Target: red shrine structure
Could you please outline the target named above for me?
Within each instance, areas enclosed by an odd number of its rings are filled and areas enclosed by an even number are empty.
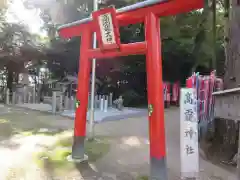
[[[81,36],[81,41],[79,65],[78,84],[78,90],[77,94],[78,106],[76,110],[74,136],[74,142],[72,152],[72,159],[82,159],[84,156],[84,143],[86,132],[86,123],[89,87],[91,63],[92,58],[103,59],[119,56],[124,56],[141,54],[146,55],[146,63],[148,98],[149,116],[150,161],[151,169],[151,179],[158,180],[167,180],[166,149],[165,136],[164,113],[163,87],[162,74],[161,38],[160,35],[160,22],[159,18],[165,16],[170,16],[203,8],[205,0],[148,0],[116,10],[113,8],[108,8],[93,12],[92,17],[61,26],[59,29],[60,36],[64,38],[70,38],[76,36]],[[145,41],[141,42],[126,44],[121,44],[120,40],[119,27],[138,23],[144,23],[145,27]],[[93,36],[94,31],[96,33],[99,48],[95,49],[92,48]]]

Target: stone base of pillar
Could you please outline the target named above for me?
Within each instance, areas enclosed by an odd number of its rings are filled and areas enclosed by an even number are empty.
[[[164,157],[160,159],[154,158],[152,157],[150,161],[151,163],[151,178],[149,179],[154,180],[167,180],[167,173],[166,158]]]
[[[88,157],[83,153],[85,153],[84,146],[85,137],[81,136],[74,136],[73,146],[72,149],[72,153],[71,157],[74,162],[80,162],[87,161],[88,159]]]

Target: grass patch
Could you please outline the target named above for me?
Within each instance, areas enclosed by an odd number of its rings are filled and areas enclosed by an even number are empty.
[[[149,180],[148,176],[140,176],[135,180]]]
[[[25,131],[23,132],[18,133],[20,132],[17,133],[20,134],[24,136],[32,136],[33,135],[33,131]]]
[[[35,156],[35,161],[40,168],[42,168],[50,170],[56,174],[63,174],[75,169],[75,164],[71,162],[67,161],[67,157],[71,154],[72,150],[72,145],[73,141],[72,134],[66,133],[61,133],[63,134],[59,134],[59,138],[56,142],[56,143],[46,149],[42,152],[37,153]],[[108,141],[107,138],[100,137],[98,140],[89,141],[85,141],[85,151],[89,158],[89,162],[94,162],[109,152],[110,146]]]
[[[99,137],[98,139],[89,141],[87,139],[85,142],[85,151],[89,158],[89,161],[94,162],[106,154],[109,150],[110,146],[107,138],[105,137]],[[53,147],[72,147],[73,142],[73,138],[68,136],[68,137],[63,138],[59,138],[59,139]]]
[[[61,134],[61,130],[56,129],[56,131],[54,128],[54,130],[42,128],[38,129],[32,129],[23,131],[19,130],[15,130],[15,134],[19,134],[23,136],[30,136],[37,135],[50,136],[54,136],[59,134],[60,132]]]
[[[66,148],[60,147],[62,148],[55,148],[55,149],[51,151],[47,151],[38,153],[36,157],[36,161],[37,165],[41,168],[50,170],[54,172],[58,170],[63,170],[66,172],[74,167],[74,164],[70,162],[69,162],[65,159],[71,154],[71,150],[70,148]]]
[[[5,123],[10,123],[10,121],[5,119],[0,119],[0,124]]]

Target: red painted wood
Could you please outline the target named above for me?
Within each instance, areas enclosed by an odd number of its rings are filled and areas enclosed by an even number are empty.
[[[75,121],[74,130],[74,135],[77,136],[85,136],[86,134],[86,120],[88,104],[88,100],[89,84],[90,77],[91,61],[90,61],[88,56],[87,55],[88,50],[92,45],[92,33],[88,31],[87,27],[83,32],[83,35],[81,41],[80,56],[79,63],[78,84],[77,93],[76,97],[79,102],[80,100],[80,104],[76,109]]]
[[[147,43],[147,49],[146,58],[147,70],[146,68],[147,76],[147,80],[148,100],[148,104],[153,106],[153,111],[149,118],[149,127],[150,149],[150,156],[155,158],[160,159],[166,156],[165,134],[164,115],[164,106],[163,91],[162,68],[161,44],[160,35],[160,22],[158,16],[154,15],[153,13],[149,13],[146,18],[145,23],[145,35]]]
[[[203,8],[204,6],[204,0],[170,0],[167,2],[154,5],[148,7],[125,13],[117,13],[116,20],[117,18],[119,26],[125,26],[130,24],[134,24],[143,22],[146,15],[150,12],[154,14],[159,17],[164,16],[168,16],[175,15],[180,13],[184,13],[197,9]],[[94,24],[92,20],[91,22],[84,24],[73,26],[69,28],[64,28],[59,31],[61,37],[68,38],[81,35],[83,29],[87,28],[91,31],[94,31]]]
[[[135,55],[144,54],[146,53],[146,43],[144,42],[137,42],[139,43],[122,44],[119,50],[117,51],[110,51],[104,52],[100,50],[102,49],[94,49],[88,50],[88,57],[91,58],[101,59],[102,58],[109,58],[121,56]]]

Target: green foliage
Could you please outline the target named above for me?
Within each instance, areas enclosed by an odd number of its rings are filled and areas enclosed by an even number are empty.
[[[148,176],[141,176],[136,179],[137,180],[149,180]]]
[[[64,173],[71,171],[72,171],[76,168],[74,163],[67,160],[68,156],[72,154],[71,153],[72,149],[71,149],[73,141],[72,140],[73,138],[67,134],[62,133],[64,134],[59,134],[59,140],[54,144],[47,148],[43,151],[39,152],[36,153],[35,157],[35,161],[40,168],[44,168],[50,170],[55,173],[64,175]],[[94,162],[105,155],[106,155],[110,148],[110,147],[109,143],[107,139],[102,137],[98,137],[100,138],[90,141],[85,141],[85,150],[90,162]]]
[[[161,23],[161,30],[163,69],[163,80],[173,82],[179,80],[184,83],[186,77],[193,71],[195,71],[199,66],[209,70],[215,66],[215,57],[217,58],[217,67],[220,68],[218,62],[224,62],[224,54],[223,39],[224,23],[223,19],[224,15],[222,10],[224,6],[223,0],[217,2],[216,22],[212,20],[212,8],[207,6],[202,10],[195,11],[188,13],[175,16],[163,17],[160,19]],[[55,77],[62,77],[66,72],[72,74],[78,72],[79,53],[79,46],[81,42],[79,38],[73,38],[69,40],[64,40],[58,37],[56,31],[57,25],[73,21],[87,17],[91,14],[93,7],[93,1],[83,0],[84,1],[72,0],[67,1],[63,0],[59,0],[53,4],[35,4],[33,8],[41,8],[43,17],[46,24],[44,28],[48,31],[50,43],[46,51],[48,62],[48,66]],[[111,76],[111,82],[107,82],[103,81],[103,89],[108,86],[114,87],[118,95],[124,95],[127,97],[133,97],[133,100],[129,100],[128,104],[136,98],[140,99],[146,96],[146,65],[144,56],[131,56],[127,57],[122,57],[114,58],[119,61],[113,61],[106,63],[98,62],[97,75],[99,79],[104,79]],[[121,43],[128,43],[144,41],[145,39],[144,24],[136,24],[125,27],[120,27]],[[103,8],[112,5],[118,8],[138,2],[141,0],[108,0],[102,2],[98,8]],[[123,85],[116,90],[119,81],[127,81],[128,85]],[[56,7],[54,10],[49,7]],[[63,12],[57,14],[55,12]],[[106,92],[103,90],[102,93]]]
[[[140,97],[142,96],[140,95],[133,89],[128,89],[130,90],[127,90],[121,94],[123,96],[124,100],[124,106],[128,106],[126,107],[132,106],[136,106],[142,103],[140,102],[143,101],[144,97]]]

